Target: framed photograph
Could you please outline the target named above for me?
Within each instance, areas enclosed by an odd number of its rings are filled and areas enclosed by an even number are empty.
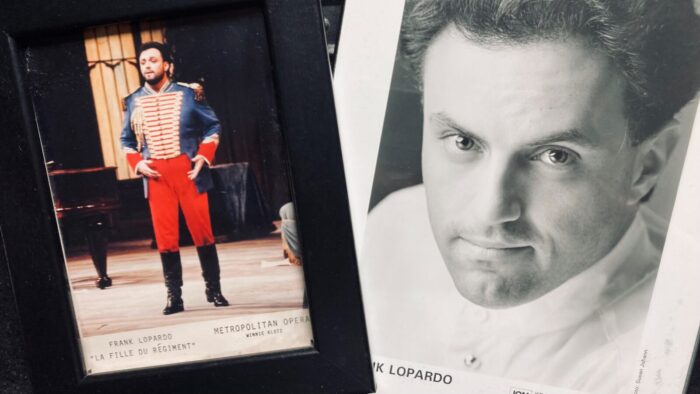
[[[320,5],[313,1],[184,1],[176,2],[78,4],[29,2],[8,6],[0,21],[5,40],[1,47],[0,84],[2,88],[2,167],[4,171],[1,224],[13,290],[22,323],[33,386],[37,392],[123,392],[129,390],[163,392],[368,392],[374,390],[337,127]]]
[[[586,2],[534,1],[407,0],[376,3],[360,1],[347,4],[336,67],[335,89],[343,150],[360,261],[360,270],[377,385],[379,393],[671,393],[696,392],[691,383],[700,317],[699,291],[700,213],[697,208],[698,149],[697,92],[700,87],[700,23],[692,0],[667,2],[657,9],[655,2],[615,1]]]

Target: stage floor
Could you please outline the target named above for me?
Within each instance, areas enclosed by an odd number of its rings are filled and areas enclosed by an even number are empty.
[[[229,307],[215,307],[206,301],[203,281],[195,247],[182,247],[181,252],[183,267],[183,296],[185,311],[167,316],[161,314],[166,302],[166,291],[158,252],[150,247],[150,241],[110,244],[108,255],[108,272],[113,281],[113,287],[102,290],[95,287],[94,282],[96,274],[88,254],[69,257],[67,266],[73,292],[73,300],[82,336],[85,337],[133,330],[166,326],[235,316],[284,311],[301,308],[303,297],[303,275],[301,267],[289,265],[277,265],[263,262],[282,261],[282,241],[277,233],[261,239],[217,244],[221,269],[222,292],[230,303]]]

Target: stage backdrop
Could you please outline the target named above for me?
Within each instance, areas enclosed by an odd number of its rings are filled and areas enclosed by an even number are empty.
[[[166,41],[172,48],[175,66],[174,79],[181,82],[198,82],[204,85],[207,99],[222,123],[222,134],[215,164],[249,162],[274,217],[281,206],[291,200],[282,130],[278,124],[272,68],[263,16],[258,8],[250,8],[209,13],[205,18],[168,18],[158,21],[125,24],[135,48],[151,37],[145,30],[157,25],[161,33],[151,39]],[[28,58],[29,87],[34,93],[39,126],[47,162],[53,162],[53,168],[73,169],[115,165],[103,153],[104,147],[100,140],[100,126],[105,124],[98,121],[95,106],[102,98],[102,91],[97,98],[91,85],[89,63],[83,33],[53,37],[45,43],[33,46]],[[151,225],[147,204],[143,197],[140,179],[129,179],[120,175],[119,194],[121,205],[115,239],[151,236]],[[130,67],[135,68],[135,58],[120,62],[109,60],[100,65],[104,71],[113,70],[115,76]],[[102,80],[111,82],[112,78],[105,78],[103,73]]]

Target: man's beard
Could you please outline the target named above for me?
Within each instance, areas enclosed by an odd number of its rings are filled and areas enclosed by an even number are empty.
[[[162,73],[160,74],[149,80],[150,79],[146,79],[146,82],[150,85],[156,85],[162,81],[165,76],[165,73]]]

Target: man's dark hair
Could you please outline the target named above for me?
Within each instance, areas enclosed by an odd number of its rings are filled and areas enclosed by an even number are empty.
[[[171,53],[167,45],[162,43],[153,41],[149,41],[142,44],[139,50],[137,58],[145,51],[149,49],[157,49],[161,53],[163,60],[172,63]]]
[[[550,39],[581,38],[607,55],[617,67],[626,82],[625,109],[633,143],[637,143],[652,135],[674,116],[696,93],[700,80],[700,23],[690,0],[409,0],[403,22],[401,50],[420,80],[425,53],[435,36],[452,24],[468,39],[483,45],[510,45]]]

